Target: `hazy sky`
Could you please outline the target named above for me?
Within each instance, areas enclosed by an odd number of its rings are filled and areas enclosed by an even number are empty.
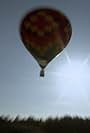
[[[9,114],[13,116],[17,115],[26,116],[32,115],[37,117],[60,116],[68,114],[71,115],[90,116],[90,56],[89,58],[90,51],[90,0],[7,0],[9,1],[4,0],[0,0],[0,115],[5,114],[5,115]],[[38,6],[49,6],[55,8],[62,11],[67,15],[71,22],[73,32],[72,37],[68,45],[62,53],[62,54],[55,59],[47,66],[44,78],[39,77],[39,73],[40,69],[37,63],[34,59],[25,48],[20,38],[19,31],[19,25],[23,16],[27,13],[27,11]]]

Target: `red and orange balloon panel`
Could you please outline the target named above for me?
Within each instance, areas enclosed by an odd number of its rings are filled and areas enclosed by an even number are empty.
[[[69,19],[61,12],[53,9],[45,8],[39,8],[41,9],[36,9],[31,11],[27,13],[25,17],[22,19],[20,27],[20,32],[21,38],[24,44],[27,49],[32,55],[36,60],[40,66],[42,70],[41,71],[40,76],[44,76],[44,69],[50,61],[64,49],[67,45],[71,37],[72,31],[71,25]]]

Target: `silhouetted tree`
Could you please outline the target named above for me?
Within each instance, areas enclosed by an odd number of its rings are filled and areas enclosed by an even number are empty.
[[[90,120],[89,118],[83,119],[79,117],[75,117],[73,118],[68,116],[61,118],[51,118],[51,117],[43,121],[42,119],[36,119],[32,117],[30,117],[26,119],[20,119],[20,117],[18,116],[13,120],[12,118],[11,120],[9,116],[6,117],[2,116],[0,118],[0,133],[90,133]]]

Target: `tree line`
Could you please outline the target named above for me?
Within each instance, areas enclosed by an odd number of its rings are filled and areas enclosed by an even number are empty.
[[[0,116],[0,133],[90,133],[90,120],[89,118],[85,118],[75,117],[66,116],[62,118],[56,117],[58,118],[54,118],[50,117],[45,120],[40,119],[36,119],[33,117],[28,117],[27,119],[25,118],[20,119],[18,115],[15,119],[12,119],[7,116],[5,118],[4,116]]]

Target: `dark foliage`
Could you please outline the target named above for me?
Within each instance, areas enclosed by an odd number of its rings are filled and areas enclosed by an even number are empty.
[[[90,133],[90,119],[84,119],[77,117],[72,118],[72,117],[67,116],[63,118],[49,118],[45,120],[39,119],[35,119],[32,117],[30,117],[26,119],[19,119],[18,115],[14,120],[13,120],[8,117],[5,117],[1,116],[0,119],[0,133]]]

